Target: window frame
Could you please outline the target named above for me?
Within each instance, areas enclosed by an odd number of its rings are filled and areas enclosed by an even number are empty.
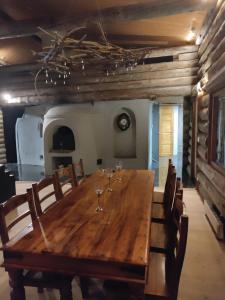
[[[220,173],[225,176],[225,165],[224,167],[216,162],[217,153],[216,155],[217,147],[217,123],[218,117],[219,103],[218,101],[220,97],[225,97],[225,89],[223,89],[216,93],[210,97],[209,114],[209,134],[208,155],[208,162],[214,169]]]

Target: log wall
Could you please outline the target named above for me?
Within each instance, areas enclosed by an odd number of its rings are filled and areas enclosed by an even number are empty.
[[[190,96],[193,88],[197,82],[198,64],[198,46],[184,46],[164,49],[152,50],[147,57],[162,57],[169,56],[173,57],[173,61],[157,63],[153,64],[139,65],[131,71],[127,71],[124,69],[118,70],[113,74],[106,76],[106,72],[98,68],[94,70],[87,67],[84,71],[80,70],[72,73],[71,78],[67,81],[66,85],[62,85],[59,80],[56,86],[49,84],[46,85],[46,78],[44,73],[38,82],[38,94],[34,87],[34,75],[38,69],[38,65],[14,66],[4,67],[0,68],[0,93],[7,89],[15,98],[19,98],[23,104],[33,104],[67,102],[77,102],[114,100],[147,99],[155,99],[170,103],[180,103],[184,96]],[[0,104],[4,105],[3,100]]]
[[[210,109],[210,103],[213,95],[225,87],[224,77],[225,79],[225,1],[219,1],[217,7],[215,17],[208,26],[208,29],[199,48],[199,60],[200,68],[198,72],[204,92],[197,97],[198,112],[197,121],[197,147],[196,151],[197,161],[197,173],[196,177],[200,194],[203,200],[205,200],[216,207],[221,216],[225,217],[225,177],[222,172],[218,171],[213,165],[210,160],[210,147],[209,143],[210,133],[209,115]]]
[[[6,162],[6,152],[4,136],[3,118],[3,115],[1,109],[0,110],[0,164],[5,164]]]

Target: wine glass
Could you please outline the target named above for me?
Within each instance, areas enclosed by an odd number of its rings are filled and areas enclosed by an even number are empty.
[[[101,185],[97,185],[95,188],[96,196],[97,194],[98,205],[96,209],[96,213],[97,212],[103,211],[103,207],[101,207],[100,202],[100,198],[103,193],[103,187]]]
[[[108,179],[108,187],[107,191],[112,192],[111,183],[111,178],[113,177],[113,173],[111,169],[107,169],[106,171],[106,175]]]
[[[117,179],[120,183],[122,180],[122,179],[119,175],[119,174],[122,169],[122,162],[121,161],[117,161],[116,163],[116,167],[115,165],[118,176]]]

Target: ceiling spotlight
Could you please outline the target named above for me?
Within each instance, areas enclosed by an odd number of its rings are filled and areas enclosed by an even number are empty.
[[[196,37],[196,33],[194,29],[191,29],[187,36],[187,38],[186,38],[188,42],[189,42],[193,41]]]
[[[4,93],[3,95],[2,93],[2,97],[5,101],[10,102],[12,100],[12,96],[8,93]]]

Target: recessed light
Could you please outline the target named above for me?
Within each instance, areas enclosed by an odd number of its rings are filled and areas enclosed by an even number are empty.
[[[8,93],[4,93],[3,92],[2,97],[5,101],[10,102],[12,100],[12,96]]]

